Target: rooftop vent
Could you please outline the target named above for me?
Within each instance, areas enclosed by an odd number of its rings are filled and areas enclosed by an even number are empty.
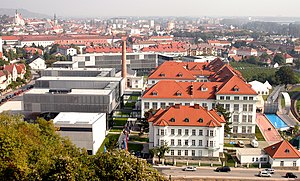
[[[171,122],[175,122],[175,118],[171,118],[170,121]]]
[[[60,89],[49,89],[49,93],[54,94],[66,94],[71,92],[71,89],[62,88]]]

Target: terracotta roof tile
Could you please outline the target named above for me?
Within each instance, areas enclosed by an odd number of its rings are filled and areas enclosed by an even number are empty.
[[[279,158],[287,158],[285,159],[294,158],[300,158],[300,154],[298,150],[291,145],[288,141],[284,140],[272,145],[265,148],[264,149],[268,155],[274,159]]]
[[[215,110],[211,110],[209,111],[198,105],[192,106],[188,106],[177,105],[169,107],[165,110],[159,109],[153,117],[148,120],[149,122],[153,122],[154,127],[155,126],[187,126],[208,127],[222,127],[221,123],[225,123],[225,120],[217,114]],[[212,114],[210,113],[215,112]]]

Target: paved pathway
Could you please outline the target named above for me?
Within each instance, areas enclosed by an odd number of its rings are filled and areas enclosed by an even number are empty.
[[[257,113],[256,116],[256,122],[262,133],[265,139],[268,143],[281,141],[282,138],[281,137],[277,130],[274,127],[263,114],[259,113]],[[272,129],[269,129],[270,128]]]

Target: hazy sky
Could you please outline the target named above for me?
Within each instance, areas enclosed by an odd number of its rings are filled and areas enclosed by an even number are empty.
[[[35,12],[51,15],[55,13],[59,16],[74,16],[78,17],[97,16],[295,16],[300,17],[300,0],[145,0],[69,0],[0,0],[1,8],[23,8]]]

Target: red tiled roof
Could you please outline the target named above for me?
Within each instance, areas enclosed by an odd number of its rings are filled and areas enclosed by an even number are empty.
[[[300,154],[298,150],[291,145],[288,141],[284,140],[272,145],[265,148],[264,149],[268,155],[274,159],[278,158],[282,159],[287,158],[285,159],[294,158],[300,158]]]
[[[192,106],[188,106],[176,105],[168,108],[164,110],[163,109],[159,109],[154,116],[153,116],[147,121],[149,122],[153,122],[154,127],[155,126],[187,126],[208,127],[222,127],[221,123],[225,123],[225,121],[223,117],[219,116],[215,110],[211,110],[209,111],[202,107],[198,105]]]
[[[8,64],[10,65],[5,65],[4,68],[4,70],[6,70],[10,73],[14,72],[13,71],[13,68],[16,66],[13,64]]]
[[[35,54],[37,51],[40,56],[41,54],[42,56],[43,52],[41,49],[37,48],[29,47],[25,47],[24,50],[26,53]]]
[[[173,80],[161,80],[146,91],[144,93],[143,98],[153,98],[157,99],[161,98],[168,99],[215,99],[216,87],[216,86],[220,87],[223,83],[219,82],[177,82]],[[207,89],[202,89],[203,84]]]
[[[26,71],[26,66],[23,64],[16,64],[17,73],[19,74],[27,72]]]
[[[284,55],[285,60],[286,59],[293,58],[292,56],[286,53]]]
[[[234,75],[223,85],[217,93],[218,94],[226,94],[243,95],[257,95],[257,93],[252,89],[250,85],[245,82],[240,78],[238,76]]]

